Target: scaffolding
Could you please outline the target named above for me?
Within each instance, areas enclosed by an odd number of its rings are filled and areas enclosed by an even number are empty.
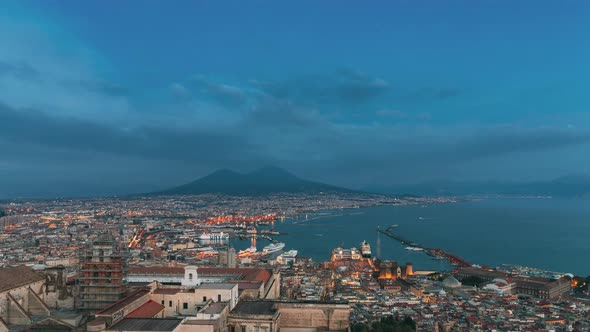
[[[81,251],[79,275],[78,281],[81,309],[89,313],[95,313],[120,300],[124,297],[127,291],[127,283],[126,279],[127,265],[127,256],[114,239],[110,238],[103,238],[94,241]]]

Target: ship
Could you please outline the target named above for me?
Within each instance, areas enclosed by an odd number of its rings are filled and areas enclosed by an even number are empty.
[[[257,251],[256,247],[249,247],[248,249],[242,250],[238,252],[237,257],[241,258],[246,257],[253,256],[251,255],[256,254]]]
[[[366,258],[370,258],[372,253],[371,250],[371,248],[368,242],[364,241],[361,244],[361,252],[363,257]]]
[[[298,251],[296,250],[290,250],[288,251],[283,253],[276,258],[277,263],[282,264],[288,264],[292,262],[294,262],[296,255],[297,257]]]
[[[413,247],[409,246],[404,248],[407,250],[414,251],[423,251],[424,249],[420,247]]]
[[[280,242],[278,243],[273,243],[264,247],[262,251],[266,254],[268,254],[282,250],[285,246],[285,243]]]
[[[214,241],[227,240],[229,239],[229,235],[228,233],[220,232],[214,232],[208,233],[210,232],[204,232],[199,236],[199,240],[208,241]]]

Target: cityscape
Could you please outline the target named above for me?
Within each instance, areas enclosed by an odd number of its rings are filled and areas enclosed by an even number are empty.
[[[353,1],[101,0],[0,0],[0,332],[590,332],[590,41],[590,1],[474,0],[418,1],[396,0]]]
[[[149,197],[4,201],[0,206],[4,215],[0,220],[1,323],[6,331],[41,330],[133,331],[148,329],[147,324],[163,331],[240,331],[313,329],[317,330],[358,331],[389,316],[410,320],[416,330],[423,331],[585,330],[590,327],[590,299],[586,277],[563,274],[518,266],[489,267],[472,264],[443,250],[422,247],[396,234],[396,228],[376,229],[377,243],[359,238],[356,247],[344,248],[335,243],[326,261],[315,261],[298,253],[298,243],[281,243],[281,232],[274,230],[275,223],[313,222],[309,215],[336,209],[347,211],[382,205],[458,204],[456,198],[397,197],[372,194],[285,194],[262,197],[230,196],[218,194],[187,196],[153,196]],[[449,269],[427,270],[409,262],[380,259],[378,245],[383,241],[394,241],[407,250],[419,252],[449,262]],[[239,251],[232,243],[249,247]]]

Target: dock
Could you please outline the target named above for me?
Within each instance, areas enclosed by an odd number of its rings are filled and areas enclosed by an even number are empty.
[[[401,244],[423,249],[425,253],[431,256],[438,257],[447,260],[450,264],[459,266],[460,267],[470,267],[473,265],[461,257],[447,252],[441,249],[435,248],[431,248],[420,245],[415,242],[406,239],[398,235],[393,233],[393,229],[398,225],[393,225],[384,230],[380,229],[380,227],[377,228],[377,232],[381,233],[401,243]]]

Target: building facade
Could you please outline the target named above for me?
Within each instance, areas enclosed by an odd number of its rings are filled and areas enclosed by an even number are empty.
[[[87,248],[82,250],[80,261],[81,265],[80,271],[79,282],[81,309],[87,312],[92,313],[99,311],[122,299],[127,292],[126,271],[126,263],[120,249],[115,241],[111,239],[99,239],[90,244]]]

